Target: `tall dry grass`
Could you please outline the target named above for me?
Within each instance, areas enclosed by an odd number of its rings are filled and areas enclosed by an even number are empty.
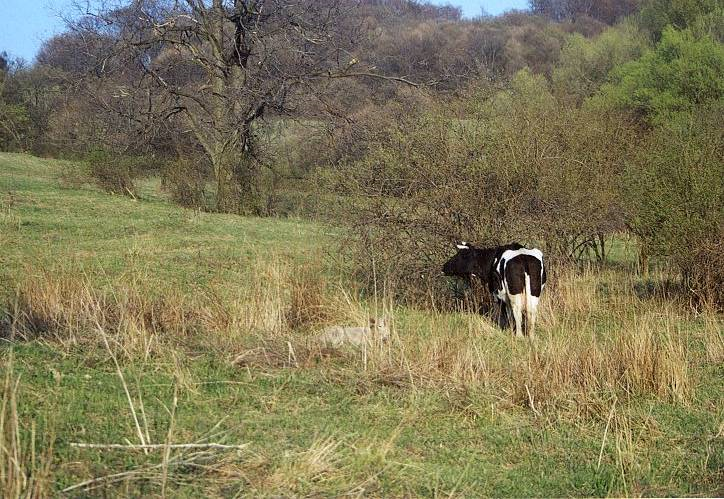
[[[39,441],[34,420],[29,424],[21,419],[18,412],[18,399],[20,392],[20,379],[15,376],[13,365],[13,355],[11,350],[3,359],[5,373],[2,390],[2,401],[0,405],[0,492],[4,498],[18,498],[22,497],[33,498],[48,497],[50,493],[53,452],[53,437],[49,434]]]
[[[375,391],[383,384],[402,390],[437,390],[465,411],[525,410],[534,418],[561,419],[592,418],[605,424],[599,459],[615,463],[625,493],[628,476],[636,476],[641,432],[624,405],[632,398],[654,398],[688,405],[701,374],[700,365],[720,363],[724,357],[721,317],[713,313],[697,314],[660,296],[642,298],[634,292],[635,278],[617,270],[560,272],[547,288],[541,303],[539,335],[533,340],[518,340],[472,310],[451,311],[446,307],[411,308],[394,303],[392,286],[380,281],[375,294],[368,297],[327,277],[316,267],[260,259],[243,282],[187,292],[171,287],[160,291],[152,276],[138,275],[109,281],[67,270],[30,273],[17,282],[13,298],[6,307],[13,341],[36,339],[52,343],[57,347],[111,355],[126,393],[137,434],[129,435],[130,447],[164,452],[161,463],[150,461],[136,468],[70,485],[68,491],[102,489],[119,480],[152,480],[164,495],[174,483],[189,479],[181,470],[199,465],[209,477],[223,476],[241,480],[248,471],[240,460],[252,459],[251,467],[267,470],[255,486],[259,494],[307,494],[312,483],[332,482],[351,473],[342,463],[348,453],[367,455],[363,448],[334,437],[320,438],[306,451],[286,456],[275,465],[249,453],[183,448],[174,430],[176,388],[165,440],[152,441],[140,393],[127,386],[122,373],[124,362],[147,362],[160,357],[175,366],[175,386],[183,388],[185,375],[175,354],[180,350],[204,351],[252,370],[293,369],[325,369],[325,378],[349,384],[358,392]],[[52,446],[39,453],[34,431],[24,428],[17,411],[18,383],[11,366],[6,369],[0,424],[0,489],[8,497],[43,495],[48,492]],[[328,324],[363,324],[372,316],[384,315],[392,324],[390,341],[329,351],[315,341],[316,333]],[[377,443],[375,452],[364,458],[390,466]],[[362,490],[376,487],[376,477],[360,477]]]
[[[431,386],[444,389],[474,388],[485,390],[497,403],[526,407],[538,415],[546,411],[600,414],[612,399],[639,396],[650,396],[685,404],[691,397],[695,382],[690,364],[699,360],[690,347],[692,341],[699,340],[710,346],[715,339],[713,326],[704,329],[698,339],[682,329],[683,311],[664,301],[641,301],[632,292],[632,282],[614,282],[611,290],[601,293],[601,276],[588,270],[582,274],[572,272],[561,275],[557,283],[549,288],[542,303],[541,332],[535,340],[518,340],[496,328],[492,321],[472,313],[452,314],[430,310],[420,313],[389,306],[395,327],[392,341],[386,345],[376,345],[350,359],[357,371],[381,382],[415,386]],[[711,357],[716,355],[716,347],[707,347]]]
[[[127,283],[117,283],[111,286],[100,286],[93,282],[89,276],[67,272],[44,272],[28,273],[17,285],[15,294],[7,310],[15,326],[15,335],[21,338],[51,341],[65,348],[84,347],[92,344],[102,346],[98,330],[102,329],[110,334],[114,343],[130,356],[141,355],[147,357],[160,351],[159,347],[170,339],[180,342],[198,330],[207,307],[199,304],[196,297],[181,294],[172,290],[156,296],[145,286],[137,280]]]
[[[139,275],[113,280],[85,274],[74,269],[28,272],[14,285],[14,294],[4,308],[9,321],[14,323],[14,334],[20,339],[50,341],[66,349],[96,345],[103,348],[100,330],[129,358],[143,358],[167,354],[170,347],[207,348],[214,351],[227,353],[244,345],[282,340],[297,343],[300,337],[326,324],[348,321],[364,324],[370,316],[358,296],[323,278],[316,267],[299,268],[279,262],[258,264],[236,285],[224,284],[183,292],[173,285],[161,289],[151,275]]]
[[[321,359],[343,379],[354,378],[368,384],[385,383],[403,387],[434,387],[447,390],[480,389],[500,404],[524,407],[536,414],[559,412],[606,415],[611,400],[637,396],[654,397],[685,404],[690,399],[696,382],[692,362],[716,362],[722,358],[721,320],[715,314],[704,315],[704,327],[695,334],[681,325],[691,321],[690,313],[663,299],[639,298],[634,292],[634,278],[619,271],[562,272],[546,290],[541,304],[539,336],[534,340],[518,340],[496,328],[491,320],[471,312],[451,313],[433,308],[418,311],[392,303],[395,292],[382,282],[376,295],[362,299],[362,295],[324,277],[319,268],[260,260],[242,284],[183,293],[176,289],[152,292],[152,280],[139,277],[98,286],[88,276],[46,272],[28,276],[18,284],[11,314],[25,338],[40,337],[67,347],[101,343],[97,331],[102,329],[119,352],[130,358],[162,356],[181,348],[204,349],[251,368],[292,367],[313,368]],[[391,341],[358,349],[324,352],[314,340],[315,333],[327,324],[364,325],[370,316],[385,315],[392,323]]]

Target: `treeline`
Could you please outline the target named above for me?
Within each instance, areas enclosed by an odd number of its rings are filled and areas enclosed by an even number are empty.
[[[638,238],[642,271],[653,256],[676,267],[695,302],[722,305],[723,188],[724,7],[716,0],[532,0],[529,10],[465,20],[458,9],[404,0],[219,2],[189,8],[150,0],[76,19],[67,32],[46,41],[32,66],[4,57],[0,63],[0,148],[86,159],[92,176],[108,190],[133,194],[135,175],[160,174],[172,198],[183,205],[243,213],[324,216],[354,228],[359,267],[366,276],[365,261],[399,280],[413,280],[435,268],[451,241],[464,237],[486,244],[514,240],[539,244],[557,261],[605,257],[611,235],[625,232]]]
[[[338,40],[326,56],[338,58],[343,48],[350,51],[343,62],[356,61],[380,75],[401,76],[437,94],[458,92],[480,78],[503,81],[524,67],[549,76],[571,34],[592,37],[633,9],[636,3],[631,0],[592,3],[599,6],[593,9],[568,1],[565,15],[561,15],[560,1],[531,2],[531,11],[514,11],[498,17],[481,16],[472,20],[463,20],[459,8],[402,0],[367,0],[360,2],[332,2],[339,10],[331,15],[349,37],[348,47]],[[160,39],[139,57],[128,61],[118,46],[124,43],[123,37],[163,23],[162,16],[172,17],[181,13],[165,10],[164,2],[146,0],[139,10],[148,17],[147,26],[134,26],[130,19],[133,7],[79,17],[68,31],[45,41],[33,63],[12,58],[5,52],[1,56],[3,130],[0,135],[2,150],[27,150],[42,154],[81,152],[101,146],[129,149],[139,143],[132,127],[126,131],[109,113],[124,114],[109,101],[128,100],[135,79],[143,79],[146,62],[171,57],[162,47],[171,45],[168,39]],[[368,105],[404,99],[405,89],[401,85],[380,79],[361,77],[334,85],[317,82],[315,92],[326,85],[330,100],[317,107],[334,106],[338,114],[356,111]],[[186,78],[205,77],[198,69],[198,62],[174,60],[175,67]],[[298,117],[322,111],[311,104],[308,93],[301,92],[294,113]],[[332,28],[324,27],[326,37],[331,35]],[[111,25],[113,29],[103,29],[103,22]],[[130,111],[128,102],[124,102],[126,114]],[[240,2],[252,5],[260,2]]]

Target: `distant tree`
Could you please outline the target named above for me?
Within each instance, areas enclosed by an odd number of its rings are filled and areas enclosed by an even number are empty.
[[[593,39],[588,39],[578,34],[571,35],[562,50],[559,62],[553,72],[552,79],[553,86],[559,96],[569,97],[577,104],[596,93],[608,79],[610,71],[616,67],[633,60],[638,59],[649,46],[647,38],[631,21],[609,28]]]
[[[448,3],[443,5],[435,4],[429,1],[405,0],[358,0],[358,2],[365,12],[382,19],[386,18],[389,20],[401,21],[413,19],[418,20],[433,20],[460,21],[462,17],[462,13],[461,9]]]
[[[593,98],[592,104],[632,112],[652,126],[677,121],[682,118],[686,121],[691,113],[698,109],[703,109],[724,99],[724,46],[708,36],[696,38],[690,30],[678,31],[670,27],[664,30],[661,40],[653,50],[649,50],[639,59],[623,65],[612,72],[612,81],[602,87],[601,94]]]
[[[507,38],[504,50],[506,70],[507,74],[512,75],[524,68],[530,68],[533,72],[549,76],[560,56],[562,47],[566,39],[566,33],[556,25],[536,16],[516,14],[515,16],[505,16],[502,20],[507,29]]]
[[[159,135],[168,140],[167,129],[177,123],[152,121],[148,109],[150,87],[144,86],[143,73],[134,61],[126,61],[117,54],[113,37],[101,36],[89,30],[76,30],[57,35],[45,41],[36,57],[36,72],[44,71],[47,85],[57,97],[49,117],[50,124],[45,135],[45,144],[50,151],[61,151],[81,156],[99,149],[105,149],[117,155],[137,154],[151,148],[158,153],[165,152],[164,141],[157,141]]]
[[[530,0],[529,5],[532,12],[541,15],[543,15],[555,20],[562,20],[568,17],[570,14],[567,0]]]
[[[724,19],[724,6],[720,0],[646,0],[639,16],[640,25],[649,32],[654,40],[659,41],[666,27],[671,26],[679,30],[693,27],[698,21],[708,17],[719,19],[719,29]]]
[[[639,6],[640,0],[530,0],[529,3],[531,9],[534,13],[546,16],[554,20],[559,21],[576,18],[582,16],[587,16],[610,25],[614,24],[617,20],[636,11]]]
[[[51,37],[43,43],[36,57],[36,61],[40,65],[50,67],[63,72],[68,78],[76,80],[90,72],[103,67],[98,65],[112,50],[113,40],[105,37],[95,36],[87,32],[66,32]]]
[[[7,53],[3,51],[0,55],[0,150],[26,150],[28,145],[28,134],[30,122],[23,89],[21,75],[26,70],[24,62],[20,59],[11,60]]]

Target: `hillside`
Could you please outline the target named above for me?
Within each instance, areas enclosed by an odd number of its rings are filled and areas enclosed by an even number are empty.
[[[632,272],[633,262],[625,261],[609,268],[560,272],[544,296],[539,339],[517,342],[474,313],[403,308],[382,293],[367,297],[356,291],[335,253],[336,229],[298,220],[247,218],[185,210],[166,202],[153,182],[146,183],[139,199],[105,194],[80,180],[71,163],[0,152],[0,335],[4,387],[0,429],[0,486],[7,496],[32,491],[44,496],[88,490],[90,495],[162,495],[187,496],[368,494],[373,496],[440,495],[481,496],[724,495],[724,405],[724,348],[720,315],[696,313],[649,290]],[[313,334],[326,324],[362,323],[379,312],[393,320],[391,341],[362,350],[328,351],[314,344]],[[119,444],[130,448],[84,448],[72,444]],[[202,447],[210,441],[239,448]],[[138,444],[162,446],[146,452]]]

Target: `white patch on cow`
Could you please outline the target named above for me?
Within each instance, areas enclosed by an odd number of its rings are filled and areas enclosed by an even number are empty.
[[[501,255],[501,259],[506,259],[504,260],[509,261],[517,256],[522,255],[527,255],[532,256],[543,262],[543,254],[540,249],[535,248],[533,249],[522,248],[517,250],[507,250]]]
[[[463,244],[458,244],[455,246],[459,249],[469,249],[469,246],[464,242],[461,243]]]

